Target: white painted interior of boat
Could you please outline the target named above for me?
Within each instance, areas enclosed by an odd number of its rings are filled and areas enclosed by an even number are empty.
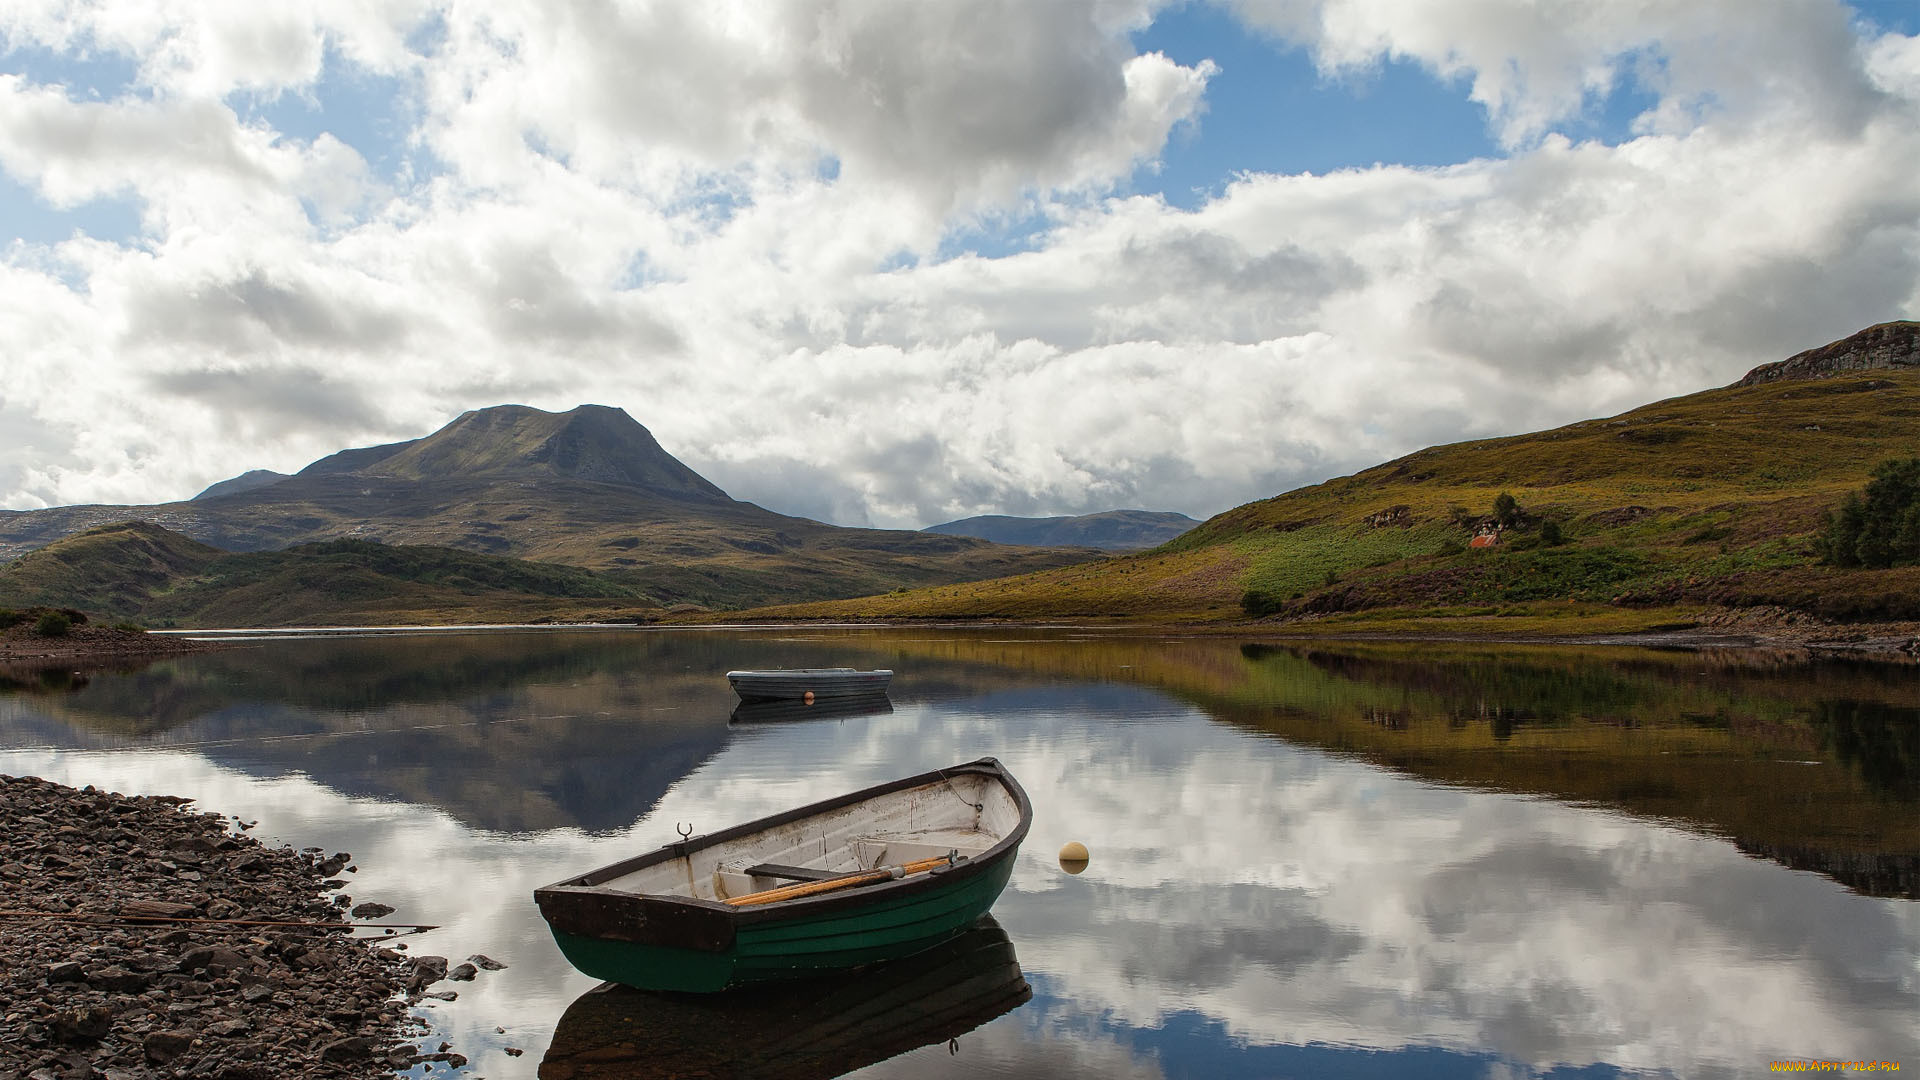
[[[888,794],[709,847],[605,882],[603,887],[630,892],[723,900],[794,883],[791,879],[746,874],[745,869],[762,863],[803,867],[839,873],[873,869],[956,852],[967,857],[982,854],[1019,825],[1018,801],[996,778],[976,773],[963,773],[924,785]]]

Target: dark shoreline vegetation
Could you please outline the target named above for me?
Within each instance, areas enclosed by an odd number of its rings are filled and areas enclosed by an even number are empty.
[[[219,813],[190,811],[187,800],[170,796],[131,796],[0,774],[0,816],[7,840],[0,873],[5,899],[0,920],[0,1077],[102,1076],[122,1080],[195,1077],[216,1080],[272,1080],[283,1077],[380,1078],[425,1062],[465,1064],[448,1046],[429,1051],[407,1040],[427,1030],[410,1010],[441,978],[472,978],[472,963],[449,972],[446,959],[363,943],[344,916],[377,917],[392,909],[337,893],[352,870],[350,855],[263,845]]]

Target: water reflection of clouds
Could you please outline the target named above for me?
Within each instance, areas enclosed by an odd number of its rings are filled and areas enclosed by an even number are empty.
[[[1249,1046],[1424,1047],[1459,1051],[1475,1073],[1501,1060],[1524,1071],[1604,1064],[1685,1075],[1748,1071],[1773,1057],[1847,1054],[1846,1046],[1877,1046],[1912,1056],[1920,997],[1920,938],[1910,903],[1857,896],[1824,879],[1745,857],[1723,842],[1607,812],[1520,797],[1434,787],[1318,752],[1297,750],[1191,719],[1121,728],[1049,706],[1028,717],[1002,707],[990,715],[961,704],[903,710],[885,726],[805,731],[733,750],[710,771],[729,775],[727,798],[753,801],[752,778],[794,761],[833,764],[862,781],[969,755],[981,744],[983,724],[1034,797],[1037,823],[1019,874],[996,911],[1022,946],[1023,965],[1059,990],[1044,1007],[1082,1010],[1102,1023],[1157,1031],[1189,1011],[1218,1023],[1231,1039]],[[1083,878],[1067,879],[1051,866],[1054,847],[1069,837],[1089,842],[1096,857]],[[765,810],[848,785],[810,778],[768,794]]]
[[[125,790],[193,794],[208,807],[261,820],[280,837],[354,852],[362,869],[350,891],[397,906],[396,919],[444,923],[414,948],[456,956],[485,951],[512,966],[469,985],[435,1017],[483,1076],[528,1076],[559,1013],[592,983],[560,960],[528,899],[535,886],[671,839],[674,822],[690,821],[703,832],[910,772],[991,753],[1006,761],[1034,797],[1036,824],[1011,886],[996,908],[1038,993],[1034,1003],[965,1037],[962,1057],[920,1052],[874,1067],[872,1075],[929,1077],[986,1073],[1132,1076],[1246,1074],[1614,1075],[1618,1070],[1693,1076],[1749,1074],[1777,1056],[1920,1058],[1920,905],[1856,896],[1825,879],[1745,857],[1723,842],[1607,812],[1515,796],[1436,787],[1332,755],[1242,733],[1155,693],[1107,686],[901,705],[893,715],[746,729],[665,786],[650,814],[604,836],[562,827],[520,838],[478,830],[431,806],[349,798],[301,774],[256,779],[190,752],[0,754],[0,769]],[[600,770],[639,769],[650,748],[644,737],[604,746]],[[1063,875],[1053,854],[1069,838],[1087,842],[1095,858],[1084,876]],[[471,776],[474,785],[510,785],[510,772]],[[497,1051],[507,1043],[529,1051],[518,1060]]]

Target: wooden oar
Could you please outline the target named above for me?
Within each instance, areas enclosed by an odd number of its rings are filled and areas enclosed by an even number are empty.
[[[943,855],[915,861],[892,867],[882,867],[869,871],[860,871],[833,878],[784,886],[725,900],[726,904],[733,906],[750,906],[787,900],[926,872],[949,862],[949,856]]]

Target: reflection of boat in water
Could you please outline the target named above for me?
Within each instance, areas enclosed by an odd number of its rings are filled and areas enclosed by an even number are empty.
[[[795,721],[891,714],[894,710],[890,699],[883,693],[862,696],[824,699],[811,703],[800,700],[746,700],[737,705],[731,716],[731,722],[737,724],[777,723]]]
[[[988,915],[945,944],[916,956],[822,979],[698,996],[648,992],[607,984],[578,998],[563,1014],[538,1073],[540,1080],[643,1080],[672,1077],[749,1077],[789,1080],[836,1077],[917,1048],[953,1039],[1023,1005],[1032,995],[1005,931]]]
[[[596,978],[647,989],[712,992],[747,983],[802,978],[904,957],[936,946],[985,914],[1006,884],[1033,812],[1025,792],[997,760],[986,758],[879,785],[678,843],[535,890],[535,899],[562,952],[577,969]]]
[[[727,678],[734,691],[744,700],[806,700],[813,701],[844,697],[862,697],[887,693],[893,673],[886,669],[867,671],[838,667],[728,671]]]

